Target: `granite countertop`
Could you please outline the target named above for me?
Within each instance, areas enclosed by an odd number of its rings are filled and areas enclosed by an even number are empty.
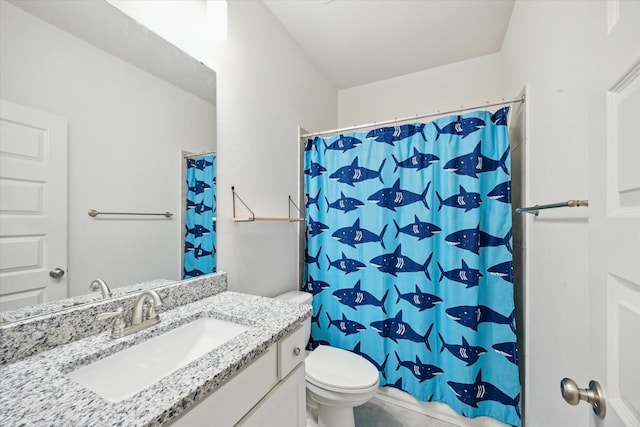
[[[232,292],[224,292],[165,312],[159,311],[161,321],[158,325],[119,339],[111,339],[109,330],[1,367],[0,422],[3,426],[156,426],[170,421],[209,392],[214,390],[243,367],[260,356],[270,346],[302,324],[303,320],[311,315],[311,307],[257,296]],[[109,402],[70,379],[65,374],[118,351],[201,317],[214,317],[250,326],[248,330],[235,337],[198,359],[131,397],[119,402]]]

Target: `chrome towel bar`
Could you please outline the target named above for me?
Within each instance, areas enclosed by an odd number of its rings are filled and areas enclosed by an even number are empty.
[[[99,215],[123,215],[132,216],[130,215],[139,216],[163,216],[167,218],[171,218],[174,214],[169,212],[159,213],[153,213],[131,212],[100,212],[94,209],[88,210],[88,216],[95,217]]]
[[[588,207],[589,203],[588,200],[567,200],[569,201],[556,203],[541,205],[536,205],[532,207],[517,208],[516,211],[518,213],[529,213],[538,216],[539,214],[539,210],[566,207]]]

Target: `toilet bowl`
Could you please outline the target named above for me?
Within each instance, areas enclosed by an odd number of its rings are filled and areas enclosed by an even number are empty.
[[[317,408],[319,427],[354,427],[354,421],[353,408],[365,403],[373,397],[377,391],[379,383],[379,376],[377,368],[363,357],[349,351],[329,346],[320,346],[308,353],[305,362],[305,367],[307,398],[307,405],[313,408]],[[312,294],[305,292],[292,291],[275,298],[300,303],[311,304]],[[311,320],[307,319],[304,325],[309,338],[311,327]]]

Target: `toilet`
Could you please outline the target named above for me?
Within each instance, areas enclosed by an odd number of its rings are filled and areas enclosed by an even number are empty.
[[[365,358],[349,351],[333,347],[321,345],[313,351],[308,353],[305,359],[305,366],[307,406],[312,409],[317,409],[319,427],[355,427],[353,408],[365,403],[373,397],[378,390],[379,382],[379,376],[377,368]],[[311,304],[312,297],[310,293],[299,291],[290,291],[275,298],[292,302]],[[305,320],[304,326],[306,335],[310,338],[311,326],[311,318]]]

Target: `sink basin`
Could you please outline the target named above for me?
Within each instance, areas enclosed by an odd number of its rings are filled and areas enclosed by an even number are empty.
[[[213,318],[201,318],[119,352],[69,373],[68,376],[76,382],[93,391],[108,401],[117,402],[130,397],[219,346],[248,329],[250,327],[227,321]]]

